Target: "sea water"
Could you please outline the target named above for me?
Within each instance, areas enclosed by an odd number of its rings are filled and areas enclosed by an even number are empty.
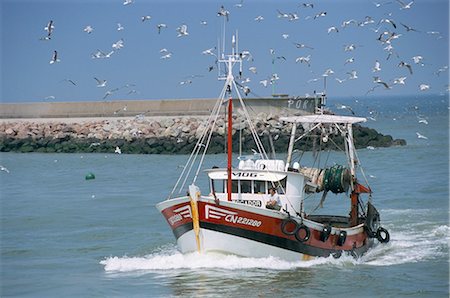
[[[188,156],[95,154],[30,154],[2,153],[0,163],[10,171],[0,171],[1,193],[1,297],[44,297],[233,297],[295,297],[449,297],[449,211],[448,98],[440,96],[415,98],[388,98],[359,101],[338,102],[353,105],[356,114],[373,118],[365,124],[395,138],[405,138],[409,145],[402,147],[364,149],[357,151],[374,194],[373,201],[381,213],[382,225],[390,231],[391,241],[387,244],[378,244],[359,260],[344,256],[339,259],[324,258],[303,262],[289,262],[268,256],[262,259],[216,254],[181,254],[177,249],[174,237],[165,220],[154,206],[168,196]],[[224,155],[206,156],[207,166],[227,164]],[[90,180],[84,179],[89,172],[97,178]],[[419,119],[426,119],[429,124],[419,123]],[[417,132],[429,139],[418,138]],[[198,182],[204,187],[206,182]]]

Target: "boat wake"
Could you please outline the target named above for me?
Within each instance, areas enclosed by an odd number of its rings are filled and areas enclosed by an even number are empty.
[[[448,244],[450,239],[449,235],[450,229],[448,225],[431,225],[429,229],[419,228],[425,222],[418,222],[414,224],[404,225],[400,227],[386,225],[391,234],[391,241],[386,244],[376,244],[369,252],[359,259],[344,255],[337,259],[332,257],[322,258],[306,261],[290,262],[269,256],[265,258],[251,258],[215,253],[195,253],[183,254],[178,251],[175,245],[166,245],[145,256],[138,256],[108,257],[100,262],[106,272],[128,272],[169,271],[205,269],[229,271],[247,269],[262,269],[279,271],[294,270],[298,268],[303,268],[327,266],[343,267],[362,266],[390,266],[407,263],[414,263],[448,255]]]

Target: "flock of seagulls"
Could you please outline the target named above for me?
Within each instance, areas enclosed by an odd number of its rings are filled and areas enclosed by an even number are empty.
[[[386,54],[386,57],[373,57],[373,64],[367,67],[366,71],[374,73],[372,86],[368,86],[367,95],[380,89],[389,90],[407,85],[412,80],[407,80],[408,76],[413,76],[420,68],[429,65],[422,52],[409,58],[403,56],[397,49],[399,44],[406,34],[426,34],[438,38],[443,38],[438,31],[428,31],[420,30],[397,20],[391,9],[396,5],[400,11],[407,11],[415,8],[414,1],[406,2],[397,0],[388,2],[373,2],[374,9],[386,8],[386,13],[380,19],[367,15],[363,19],[351,18],[342,20],[332,26],[327,26],[325,32],[329,35],[337,34],[342,35],[352,27],[363,31],[365,27],[374,32],[373,44],[378,43]],[[308,84],[321,81],[325,77],[333,77],[333,81],[340,85],[353,80],[361,80],[360,70],[352,69],[358,63],[366,45],[350,42],[342,46],[342,52],[350,55],[340,64],[345,68],[338,71],[329,68],[319,76],[315,71],[308,71],[313,75],[304,83]],[[295,12],[274,8],[271,16],[258,15],[253,18],[254,23],[264,23],[268,17],[275,18],[282,22],[295,23],[306,21],[321,23],[320,19],[328,18],[330,14],[318,7],[320,3],[297,3]],[[303,65],[309,69],[313,69],[316,64],[314,55],[317,45],[305,43],[301,41],[293,41],[291,45],[303,53],[292,59],[285,54],[276,54],[277,50],[273,48],[269,49],[272,64],[283,64],[292,62],[298,65]],[[250,77],[238,78],[241,88],[247,96],[250,92],[250,85],[254,79],[250,76],[263,76],[259,81],[259,85],[266,87],[274,84],[281,79],[278,73],[260,74],[256,71],[257,67],[253,64],[248,68]],[[111,44],[111,50],[102,50],[98,49],[91,54],[91,59],[110,59],[125,47],[125,42],[122,38]],[[167,34],[169,27],[165,22],[154,23],[154,18],[150,15],[140,15],[140,22],[153,25],[159,35]],[[212,47],[201,51],[201,55],[210,56],[215,60],[204,69],[209,72],[217,68],[217,47]],[[223,18],[224,22],[229,22],[235,12],[222,5],[216,11],[217,18]],[[174,27],[176,32],[176,37],[184,39],[189,38],[189,26],[186,22]],[[54,20],[50,20],[44,28],[46,35],[40,39],[44,41],[50,41],[54,37],[55,27]],[[406,72],[398,77],[384,78],[382,69],[390,68],[392,70],[395,65],[400,71],[404,68]],[[160,51],[160,61],[170,60],[175,54],[163,47]],[[49,64],[54,65],[61,61],[58,50],[53,50]],[[428,82],[423,82],[417,85],[417,91],[424,92],[432,88]],[[242,58],[252,62],[256,61],[249,50],[243,50]],[[88,35],[95,35],[94,26],[88,24],[81,30]],[[196,75],[180,81],[178,85],[185,86],[192,85]],[[447,65],[438,68],[433,74],[437,76],[449,70]],[[245,9],[244,0],[239,1],[231,6],[235,9]],[[122,88],[114,88],[103,94],[105,99]],[[97,83],[97,87],[106,87],[106,80],[100,80],[94,77]],[[129,6],[134,4],[134,0],[123,0],[123,6]],[[126,30],[121,22],[117,22],[117,31]],[[284,40],[290,40],[291,36],[287,33],[280,34]],[[208,21],[200,20],[200,26],[208,26]],[[68,78],[67,82],[75,82]],[[138,92],[134,89],[131,94]]]

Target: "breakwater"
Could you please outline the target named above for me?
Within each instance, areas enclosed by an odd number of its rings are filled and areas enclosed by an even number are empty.
[[[12,119],[0,121],[0,152],[62,152],[66,153],[85,152],[113,153],[117,146],[121,148],[122,153],[137,154],[186,154],[191,152],[205,127],[205,116],[150,117],[138,116],[136,117],[86,118],[77,119],[73,118],[59,119]],[[254,125],[263,143],[268,149],[271,141],[277,152],[286,152],[291,129],[290,125],[283,125],[279,120],[278,116],[261,112],[254,119]],[[379,147],[384,147],[407,144],[404,140],[394,140],[391,136],[381,134],[373,129],[357,125],[354,130],[356,148],[364,148],[368,146]],[[234,150],[238,150],[240,136],[243,152],[251,152],[251,148],[256,148],[247,124],[240,116],[234,116],[233,135]],[[218,119],[215,131],[212,136],[208,153],[223,153],[225,146],[224,142],[226,131],[226,124],[224,119]],[[311,150],[306,144],[298,143],[295,147],[302,150]],[[302,134],[301,127],[297,133]],[[336,142],[340,144],[339,137]]]

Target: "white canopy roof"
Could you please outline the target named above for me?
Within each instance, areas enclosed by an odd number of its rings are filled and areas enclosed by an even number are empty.
[[[366,122],[366,118],[360,117],[345,116],[331,115],[327,115],[320,114],[316,115],[295,116],[287,117],[280,117],[281,122],[282,121],[294,123],[333,123],[352,124],[362,122]]]

